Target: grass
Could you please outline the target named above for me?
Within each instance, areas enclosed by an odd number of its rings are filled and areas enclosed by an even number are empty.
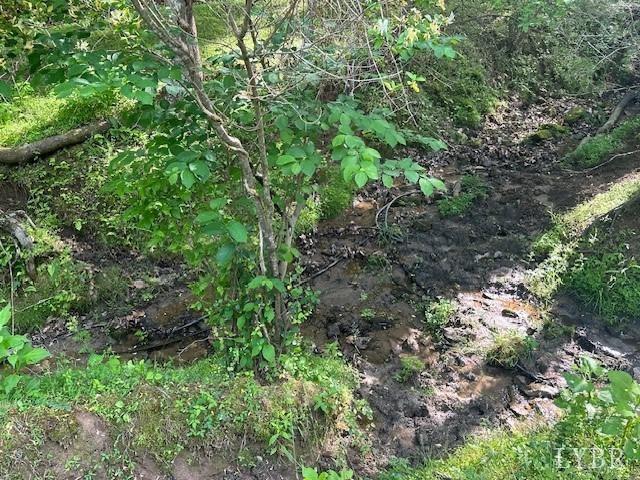
[[[640,174],[630,176],[615,184],[606,191],[599,194],[568,211],[563,214],[554,216],[552,227],[535,241],[532,247],[533,256],[545,257],[535,270],[528,275],[526,282],[528,289],[542,300],[550,301],[560,288],[565,284],[567,275],[576,256],[581,238],[594,222],[613,210],[625,204],[640,195]]]
[[[486,198],[488,188],[481,178],[473,175],[464,175],[461,180],[461,191],[460,195],[445,198],[438,201],[437,206],[440,216],[444,218],[464,215],[469,210],[476,200]]]
[[[628,320],[640,319],[640,266],[635,259],[626,257],[622,250],[616,251],[601,250],[588,256],[581,255],[572,267],[568,277],[567,288],[605,319],[608,323],[615,324]]]
[[[635,117],[621,123],[618,127],[614,128],[611,132],[597,135],[579,147],[567,157],[567,160],[583,168],[589,168],[599,165],[627,143],[637,143],[640,132],[640,117]]]
[[[28,87],[22,87],[22,92],[10,103],[0,103],[0,147],[10,147],[31,142],[53,135],[59,134],[101,118],[106,118],[116,114],[127,106],[112,92],[87,97],[73,96],[63,99],[55,97],[51,94],[37,95]]]
[[[369,408],[354,397],[353,391],[357,386],[357,374],[332,352],[322,356],[283,357],[283,366],[274,380],[265,386],[250,373],[235,376],[229,374],[223,362],[212,357],[185,367],[157,366],[144,362],[122,361],[114,357],[91,356],[86,367],[65,366],[32,378],[31,387],[25,382],[10,397],[0,391],[0,444],[4,449],[21,453],[24,457],[3,455],[0,461],[0,478],[20,478],[21,469],[28,465],[40,472],[52,467],[45,451],[30,446],[42,447],[45,439],[55,438],[56,442],[71,445],[70,453],[83,447],[75,443],[78,427],[72,412],[89,412],[104,421],[112,439],[118,439],[113,447],[128,452],[127,460],[133,460],[136,454],[148,454],[168,471],[178,453],[186,450],[211,449],[223,454],[246,443],[274,455],[291,455],[294,440],[307,450],[318,447],[333,439],[346,446],[359,432],[358,422],[369,418]],[[80,456],[79,472],[91,469],[107,452],[93,451]]]
[[[424,370],[425,364],[423,360],[416,356],[412,355],[409,355],[400,357],[400,368],[394,375],[395,380],[402,383],[405,383],[415,377]]]
[[[533,350],[538,346],[534,339],[527,335],[514,330],[507,330],[498,333],[494,336],[493,343],[487,351],[485,355],[487,362],[492,365],[507,368],[513,368],[522,360],[529,356]]]
[[[376,480],[497,480],[618,480],[624,478],[635,478],[633,475],[638,473],[638,468],[630,463],[624,463],[592,469],[585,460],[580,465],[570,450],[560,450],[563,469],[558,467],[557,459],[559,448],[570,446],[578,448],[586,448],[585,452],[590,453],[592,448],[600,448],[598,436],[595,427],[587,428],[568,439],[562,439],[556,430],[548,428],[536,430],[522,426],[512,431],[498,430],[487,436],[471,438],[466,444],[444,458],[428,460],[423,467],[413,468],[403,461],[397,461],[394,467],[376,478]]]

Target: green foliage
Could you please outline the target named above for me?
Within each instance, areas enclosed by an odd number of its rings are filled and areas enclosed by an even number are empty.
[[[616,447],[623,453],[628,462],[640,462],[640,386],[628,373],[621,371],[608,371],[595,361],[587,357],[582,357],[579,372],[565,374],[568,388],[556,402],[567,411],[567,417],[563,419],[559,429],[566,431],[578,431],[588,423],[590,428],[596,430],[602,437],[602,442],[605,446]],[[603,386],[598,386],[605,377],[608,382]]]
[[[566,158],[581,167],[586,168],[597,166],[622,147],[628,142],[637,142],[640,131],[640,117],[636,117],[625,121],[608,133],[596,135],[578,148]]]
[[[528,141],[535,143],[539,143],[548,140],[560,137],[568,133],[568,129],[563,126],[555,124],[545,124],[541,125],[537,131],[528,137]]]
[[[574,293],[586,304],[590,306],[607,321],[611,323],[618,323],[623,320],[636,319],[640,317],[640,265],[632,258],[627,258],[622,252],[612,252],[600,251],[587,256],[582,255],[576,260],[570,271],[567,286]]]
[[[543,260],[534,271],[529,274],[526,280],[527,288],[540,298],[547,301],[551,300],[555,294],[564,284],[573,262],[576,258],[576,251],[584,234],[595,221],[605,216],[609,212],[632,200],[640,191],[640,177],[632,176],[614,184],[611,188],[578,205],[565,213],[553,216],[553,226],[534,241],[532,252],[535,256],[545,256]]]
[[[513,368],[522,360],[529,356],[534,349],[537,348],[537,342],[531,337],[516,330],[508,330],[494,334],[493,343],[484,355],[489,364],[506,368]]]
[[[82,125],[114,115],[125,108],[125,104],[121,102],[113,92],[109,91],[89,96],[74,95],[62,100],[50,94],[41,96],[36,95],[28,85],[20,86],[20,93],[15,95],[11,103],[0,103],[0,146],[9,147],[35,141],[48,136],[57,135]]]
[[[2,371],[0,371],[0,390],[9,395],[25,378],[17,373],[24,367],[37,364],[49,356],[49,354],[45,349],[39,348],[34,348],[31,343],[25,336],[13,334],[10,330],[10,326],[12,322],[12,313],[11,306],[9,304],[0,310],[0,366],[2,366]]]
[[[368,408],[356,399],[353,392],[357,385],[357,375],[332,351],[325,356],[299,355],[286,355],[281,358],[281,366],[276,383],[264,385],[250,373],[230,376],[224,361],[214,358],[205,359],[185,367],[166,366],[162,367],[139,361],[123,361],[116,358],[91,355],[86,367],[63,366],[41,376],[26,377],[10,394],[0,391],[0,405],[13,412],[19,407],[23,413],[35,413],[44,406],[65,412],[68,408],[87,410],[99,416],[116,432],[127,432],[128,448],[148,452],[167,467],[183,449],[223,443],[257,442],[271,453],[289,456],[295,440],[312,449],[334,435],[356,438],[359,434],[358,422],[367,421],[370,415]],[[8,432],[13,421],[11,416],[3,418],[3,432]],[[6,466],[7,459],[0,461],[0,474],[4,475]]]
[[[351,480],[353,477],[353,471],[345,469],[338,472],[331,470],[319,472],[316,469],[308,467],[303,467],[302,470],[303,480]]]
[[[425,321],[427,331],[433,336],[435,340],[440,340],[442,337],[442,331],[447,324],[454,316],[457,310],[457,304],[452,300],[444,298],[428,303],[424,312],[424,323]]]
[[[486,185],[480,177],[469,175],[464,175],[461,180],[461,191],[460,195],[447,197],[442,199],[437,202],[437,207],[440,215],[444,218],[464,215],[471,207],[476,200],[486,198],[488,189]]]
[[[424,370],[425,366],[424,360],[416,356],[412,355],[408,355],[400,357],[400,370],[394,374],[394,378],[399,382],[403,383],[408,381],[415,377]]]
[[[346,210],[352,205],[354,192],[354,186],[344,181],[338,168],[327,171],[326,180],[323,180],[320,189],[320,215],[323,220],[327,220],[332,219],[338,216]]]

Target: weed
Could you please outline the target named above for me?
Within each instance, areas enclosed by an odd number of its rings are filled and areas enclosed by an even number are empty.
[[[454,301],[445,298],[428,303],[424,312],[424,323],[425,321],[427,331],[437,340],[442,339],[442,331],[443,329],[456,313],[457,307]]]
[[[443,218],[456,216],[460,216],[467,212],[476,200],[486,198],[487,194],[487,187],[481,178],[471,175],[464,175],[461,180],[461,191],[460,195],[442,199],[437,202],[438,211]]]
[[[360,317],[364,320],[371,320],[375,318],[376,316],[376,312],[371,308],[364,308],[360,313]]]
[[[537,342],[532,338],[525,334],[521,333],[516,330],[508,330],[494,335],[493,343],[486,353],[486,359],[489,364],[505,368],[512,368],[516,366],[518,362],[529,356],[534,349],[537,348]]]
[[[371,270],[375,271],[384,269],[388,267],[390,263],[388,258],[382,253],[374,253],[369,255],[367,259],[367,267]]]
[[[401,366],[399,371],[394,374],[394,379],[400,382],[404,383],[410,380],[416,376],[424,370],[425,366],[424,361],[416,356],[411,355],[407,356],[400,357],[400,362]]]
[[[351,206],[353,202],[354,189],[353,185],[345,181],[339,169],[329,169],[326,180],[324,180],[320,189],[320,215],[321,219],[326,220],[334,218],[341,214]]]

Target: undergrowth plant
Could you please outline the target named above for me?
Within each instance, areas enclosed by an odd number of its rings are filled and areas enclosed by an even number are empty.
[[[460,179],[461,189],[460,195],[454,196],[449,196],[437,201],[437,207],[442,218],[460,216],[467,212],[476,200],[486,198],[488,189],[486,185],[482,179],[473,175],[465,175]]]
[[[34,348],[29,340],[24,335],[15,335],[11,330],[12,311],[10,304],[0,310],[0,388],[5,394],[9,394],[17,387],[20,382],[24,382],[26,378],[19,373],[22,368],[37,364],[49,356],[49,354],[44,348]]]

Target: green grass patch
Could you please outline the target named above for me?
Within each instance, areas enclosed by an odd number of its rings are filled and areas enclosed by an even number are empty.
[[[443,331],[444,328],[454,316],[457,310],[457,305],[453,300],[443,298],[431,302],[426,305],[424,312],[424,320],[427,332],[436,340],[441,340]]]
[[[550,301],[557,292],[565,283],[572,264],[576,258],[576,253],[582,237],[589,227],[596,221],[611,211],[630,201],[640,194],[640,175],[634,174],[615,184],[608,190],[599,194],[568,211],[563,214],[554,216],[553,221],[553,226],[532,244],[532,255],[545,258],[533,272],[529,273],[526,283],[529,290],[543,300]]]
[[[63,99],[51,95],[37,95],[28,87],[24,87],[22,93],[14,98],[11,103],[0,103],[0,147],[10,147],[32,142],[50,136],[60,134],[77,127],[93,121],[115,115],[125,107],[125,103],[117,95],[112,92],[87,97],[73,96]]]
[[[623,122],[609,133],[597,135],[579,147],[567,157],[569,161],[583,168],[588,168],[596,166],[600,164],[626,144],[636,142],[640,133],[640,117],[636,117]]]
[[[640,266],[634,258],[627,258],[622,251],[611,252],[606,250],[602,250],[588,256],[582,255],[575,261],[568,275],[567,288],[586,304],[592,308],[610,323],[619,323],[623,321],[640,318]]]
[[[488,364],[505,368],[514,368],[519,362],[529,356],[537,346],[537,342],[529,336],[515,330],[507,330],[495,334],[492,344],[485,355]]]
[[[486,198],[488,189],[483,180],[479,177],[472,175],[464,175],[461,180],[461,191],[460,195],[447,197],[438,201],[437,206],[440,216],[444,218],[464,215],[469,210],[476,200]]]
[[[9,396],[0,391],[0,444],[9,451],[22,448],[22,444],[29,441],[37,429],[47,429],[49,420],[73,411],[86,411],[96,415],[106,423],[112,436],[124,442],[122,446],[132,454],[148,454],[168,469],[177,455],[185,449],[215,449],[223,445],[228,446],[258,445],[261,451],[276,455],[292,455],[294,441],[306,449],[311,449],[334,437],[343,439],[345,448],[359,433],[358,421],[369,419],[370,412],[366,404],[356,399],[353,392],[358,383],[357,374],[333,352],[322,356],[304,355],[282,357],[282,366],[270,384],[264,384],[250,373],[231,375],[223,362],[214,358],[204,359],[186,367],[158,366],[143,362],[122,361],[114,357],[90,356],[87,367],[63,366],[23,383]],[[14,456],[4,455],[0,461],[0,477],[9,479],[18,467]],[[67,433],[59,432],[60,442],[73,443],[75,427]]]

